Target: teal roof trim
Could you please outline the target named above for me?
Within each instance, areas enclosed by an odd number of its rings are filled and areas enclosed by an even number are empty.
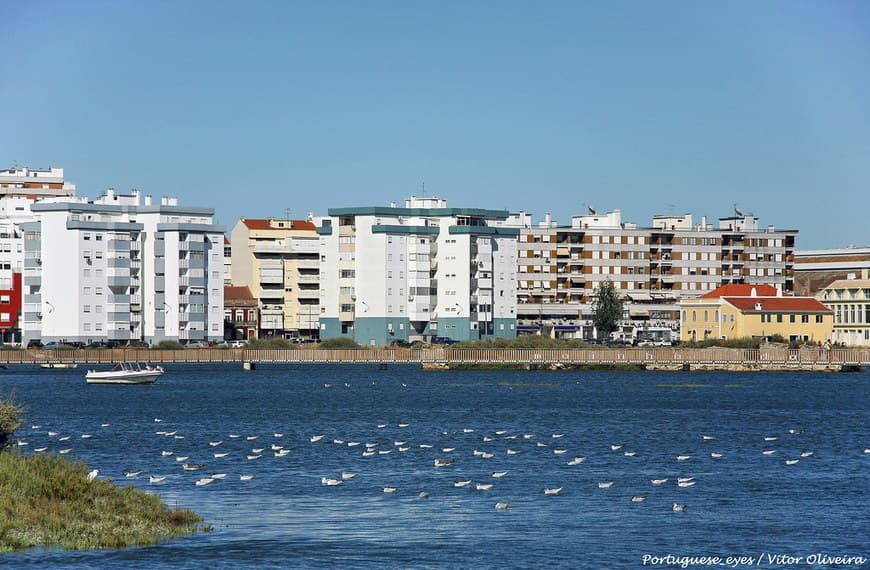
[[[510,214],[507,210],[495,210],[472,208],[397,208],[381,206],[365,207],[333,208],[327,210],[330,216],[364,215],[383,216],[428,216],[435,217],[458,216],[469,216],[496,219],[507,219]]]
[[[468,234],[491,235],[508,236],[515,237],[519,235],[520,231],[518,228],[507,228],[487,226],[449,226],[449,234]]]
[[[372,225],[372,233],[405,234],[425,234],[438,235],[440,231],[438,227],[432,226],[416,226],[394,225]]]

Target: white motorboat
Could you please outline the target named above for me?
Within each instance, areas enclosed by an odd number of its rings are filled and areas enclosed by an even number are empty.
[[[141,365],[137,363],[131,363],[121,362],[114,366],[111,370],[103,371],[89,370],[86,375],[86,382],[92,384],[150,384],[155,382],[164,372],[163,368],[159,366]]]

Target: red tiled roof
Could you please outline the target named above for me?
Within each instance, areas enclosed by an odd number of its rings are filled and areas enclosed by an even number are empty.
[[[280,230],[287,229],[316,231],[316,225],[306,220],[289,220],[292,226],[291,228],[278,228],[272,227],[269,219],[242,219],[243,223],[250,229],[255,230]]]
[[[808,297],[726,297],[722,299],[742,311],[777,312],[793,312],[830,313],[831,310],[814,298]],[[760,309],[756,309],[756,304],[761,304]]]
[[[757,297],[773,297],[777,295],[777,289],[770,285],[760,284],[762,285],[740,284],[727,284],[705,294],[699,298],[739,297],[748,297],[752,295],[752,290],[755,289]]]
[[[254,298],[248,286],[224,286],[224,300],[241,299],[250,299]]]

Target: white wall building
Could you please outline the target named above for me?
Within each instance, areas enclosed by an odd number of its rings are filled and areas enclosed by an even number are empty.
[[[36,220],[22,225],[25,236],[23,328],[24,340],[87,342],[107,339],[116,341],[145,340],[152,343],[162,340],[217,340],[223,337],[223,228],[212,223],[213,209],[179,206],[175,198],[163,198],[158,206],[146,195],[141,203],[139,192],[134,190],[131,195],[118,195],[110,191],[92,202],[82,199],[45,200],[32,205]]]
[[[385,345],[394,340],[421,340],[437,336],[463,340],[497,337],[514,337],[516,333],[516,238],[520,230],[504,226],[508,211],[458,208],[448,208],[444,199],[410,197],[403,207],[371,207],[331,209],[319,228],[321,263],[320,335],[322,339],[346,335],[365,345]]]

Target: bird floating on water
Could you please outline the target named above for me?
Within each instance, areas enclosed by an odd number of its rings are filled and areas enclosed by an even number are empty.
[[[140,470],[136,471],[132,471],[124,472],[125,477],[128,478],[136,478],[143,472]]]
[[[646,497],[644,496],[632,496],[631,498],[631,502],[636,503],[642,502],[645,501]]]
[[[508,472],[506,471],[495,471],[490,474],[494,478],[501,478],[505,476]]]
[[[578,465],[586,460],[586,456],[577,456],[567,462],[567,465],[572,466]]]
[[[492,483],[476,483],[475,488],[479,491],[487,491],[492,489],[493,485]]]
[[[495,509],[498,510],[507,510],[509,507],[509,503],[505,502],[497,502],[495,505]]]
[[[203,486],[208,485],[214,482],[215,480],[214,478],[210,477],[204,477],[206,478],[201,478],[196,481],[195,484],[197,486]]]
[[[800,457],[803,458],[807,458],[813,456],[814,452],[812,451],[807,451],[800,453]]]
[[[455,481],[453,482],[453,486],[457,488],[461,488],[470,485],[471,481],[472,480],[462,480],[460,481]]]
[[[553,496],[558,495],[562,492],[562,487],[558,487],[560,488],[545,488],[544,490],[544,494],[549,496]]]
[[[383,492],[386,493],[395,493],[397,490],[397,488],[395,487],[383,487]]]
[[[324,438],[324,435],[314,435],[309,438],[310,443],[314,443],[318,442]]]
[[[669,480],[666,478],[660,478],[658,479],[650,479],[650,483],[655,486],[658,486],[663,484],[667,482]]]
[[[614,482],[612,481],[608,481],[610,482],[598,482],[597,486],[598,486],[599,489],[606,489],[611,488]]]
[[[254,478],[254,475],[245,474],[241,474],[240,476],[240,480],[243,481],[248,481]]]
[[[149,483],[154,484],[162,483],[167,478],[164,476],[157,476],[151,475],[149,478]]]
[[[672,508],[673,512],[683,512],[687,510],[687,505],[683,504],[673,503]]]

